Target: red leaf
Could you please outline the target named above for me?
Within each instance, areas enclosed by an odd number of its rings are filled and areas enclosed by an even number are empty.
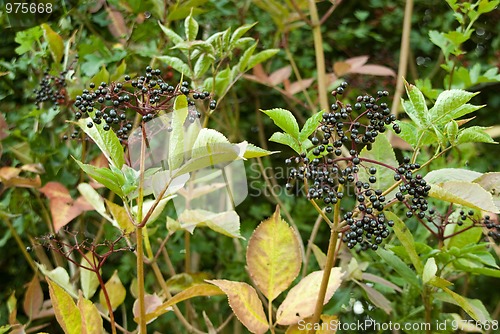
[[[65,202],[63,199],[57,198],[51,200],[49,205],[52,216],[55,232],[57,232],[71,221],[82,213],[82,211],[79,207],[75,206],[70,202]]]
[[[48,182],[44,187],[40,188],[40,190],[49,200],[58,199],[62,201],[68,202],[72,202],[72,200],[71,196],[68,191],[64,185],[58,182]]]

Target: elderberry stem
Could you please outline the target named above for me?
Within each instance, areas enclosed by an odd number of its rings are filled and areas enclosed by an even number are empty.
[[[140,157],[140,174],[137,204],[138,208],[137,213],[137,222],[142,223],[136,226],[137,248],[137,264],[136,262],[137,270],[138,292],[139,310],[139,334],[146,334],[145,304],[144,267],[143,230],[146,223],[142,224],[143,207],[144,187],[145,156],[146,148],[146,132],[143,123],[142,130],[142,135]]]
[[[339,201],[335,204],[334,213],[334,220],[332,225],[327,254],[324,270],[317,301],[316,303],[315,310],[312,320],[313,328],[312,334],[316,333],[314,328],[315,328],[314,324],[319,323],[320,317],[322,312],[331,272],[335,262],[335,257],[337,245],[338,237],[338,227],[340,219],[340,205],[341,201]],[[343,190],[343,186],[339,184],[338,192]]]

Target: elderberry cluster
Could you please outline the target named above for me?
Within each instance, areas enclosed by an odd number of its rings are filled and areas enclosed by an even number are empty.
[[[58,76],[51,75],[49,72],[45,72],[40,84],[39,88],[34,89],[35,99],[35,103],[40,109],[40,105],[44,102],[49,102],[55,105],[61,104],[65,102],[67,98],[66,88],[67,84],[66,81],[66,77],[67,71],[61,71]]]
[[[345,196],[344,192],[354,192],[356,203],[355,207],[343,215],[343,240],[350,249],[358,245],[361,250],[371,249],[375,250],[390,233],[389,228],[395,225],[393,221],[387,220],[383,212],[387,200],[382,189],[376,189],[378,167],[395,169],[394,168],[360,156],[359,152],[364,148],[370,150],[378,135],[386,131],[386,126],[391,125],[396,133],[400,133],[401,130],[384,99],[389,95],[387,91],[378,91],[375,97],[370,95],[358,96],[354,105],[342,102],[337,98],[344,93],[349,84],[343,82],[332,94],[338,100],[330,106],[329,112],[324,113],[321,121],[311,140],[312,148],[306,153],[284,160],[288,164],[294,162],[299,165],[291,170],[286,188],[290,190],[294,188],[294,183],[303,182],[306,188],[306,198],[324,203],[324,211],[328,214],[334,211],[333,206]],[[405,186],[404,193],[408,193],[418,200],[415,209],[423,209],[424,202],[420,202],[428,190],[421,182],[421,177],[413,177],[410,172],[421,167],[415,164],[406,166],[406,159],[404,164],[400,167]]]
[[[403,181],[399,187],[399,191],[394,195],[398,200],[405,203],[409,209],[406,213],[406,217],[410,218],[415,214],[421,219],[425,218],[428,207],[428,203],[426,198],[431,188],[423,178],[421,174],[415,174],[412,172],[422,167],[417,163],[410,163],[410,158],[406,157],[404,159],[404,163],[398,167],[394,176],[394,181]],[[405,197],[406,193],[410,196],[411,200],[406,200]]]
[[[210,100],[210,93],[191,90],[187,81],[175,86],[169,84],[162,79],[160,69],[154,69],[148,66],[144,74],[133,79],[128,75],[124,75],[125,82],[113,82],[109,84],[102,82],[96,87],[96,83],[90,83],[89,88],[82,91],[81,95],[77,96],[74,105],[76,109],[75,119],[88,118],[87,127],[100,126],[106,131],[114,130],[122,142],[127,142],[129,133],[132,129],[134,113],[141,115],[143,123],[151,120],[163,112],[171,110],[173,101],[175,97],[182,94],[188,96],[189,113],[188,119],[192,124],[196,119],[201,117],[201,113],[195,109],[195,100]],[[209,108],[213,110],[216,106],[216,101],[212,99],[209,103]]]

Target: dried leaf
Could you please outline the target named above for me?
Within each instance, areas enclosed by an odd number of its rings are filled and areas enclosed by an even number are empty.
[[[335,62],[333,66],[333,68],[335,75],[339,77],[344,75],[345,74],[349,73],[352,67],[352,65],[346,62],[342,61],[338,62]]]
[[[286,66],[284,67],[279,69],[270,74],[268,80],[271,85],[275,86],[282,83],[291,76],[292,70],[291,66]]]
[[[286,88],[286,92],[290,94],[290,95],[294,95],[306,89],[311,86],[311,85],[314,81],[314,78],[310,78],[308,79],[303,79],[292,83]]]
[[[379,76],[390,76],[395,77],[396,73],[391,69],[387,67],[379,65],[374,65],[368,64],[358,68],[352,68],[349,73],[365,74]]]
[[[249,274],[261,292],[271,301],[275,299],[279,294],[289,287],[300,271],[302,260],[299,241],[293,230],[280,216],[279,206],[272,217],[262,222],[255,230],[249,240],[246,257]]]
[[[276,318],[277,323],[281,325],[289,325],[297,323],[300,320],[311,316],[314,312],[317,299],[323,275],[323,270],[317,271],[311,273],[304,278],[295,286],[290,290],[282,304],[278,308]],[[340,285],[342,279],[343,273],[340,268],[336,267],[331,269],[327,290],[325,297],[324,304],[328,303],[331,298]]]
[[[26,315],[31,319],[37,316],[42,308],[44,298],[42,289],[37,275],[36,274],[28,285],[25,295],[24,299],[23,308]]]
[[[0,114],[0,140],[2,140],[8,136],[8,125],[6,122],[5,118],[3,114]]]
[[[353,57],[346,60],[344,61],[352,66],[350,67],[352,68],[358,68],[364,65],[368,61],[369,57],[370,56],[364,55],[361,56]]]
[[[112,35],[117,38],[122,38],[128,34],[128,29],[127,29],[125,21],[121,12],[115,9],[108,6],[106,9],[109,18],[111,22],[112,23],[108,25],[108,28]]]
[[[268,332],[269,326],[262,304],[254,288],[247,284],[242,282],[234,282],[226,280],[208,280],[206,281],[217,286],[228,296],[229,304],[235,314],[240,321],[251,333],[262,334]]]

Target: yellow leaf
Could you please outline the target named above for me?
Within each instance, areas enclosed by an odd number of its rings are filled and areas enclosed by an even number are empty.
[[[108,294],[111,306],[113,311],[120,305],[122,304],[125,299],[126,295],[126,290],[121,282],[116,270],[113,275],[105,284],[106,290]],[[107,305],[105,297],[103,292],[101,289],[99,296],[100,303],[103,305]]]
[[[81,316],[82,328],[82,334],[100,334],[104,333],[103,326],[103,322],[101,317],[95,305],[90,301],[86,299],[80,294],[79,299],[77,305],[80,311]]]
[[[135,229],[135,228],[126,212],[125,208],[106,199],[105,200],[106,204],[114,220],[120,229],[126,234],[132,233]]]
[[[221,289],[216,286],[209,284],[204,283],[194,285],[179,293],[155,309],[155,311],[146,315],[146,321],[148,322],[153,319],[171,310],[171,306],[172,306],[180,302],[194,297],[220,295],[225,293]]]
[[[240,321],[247,329],[253,333],[258,334],[266,333],[269,327],[263,307],[255,289],[246,283],[240,282],[234,282],[226,280],[208,280],[206,281],[219,287],[228,297],[230,307]]]
[[[294,232],[291,228],[280,216],[279,208],[278,206],[273,216],[261,223],[254,231],[249,241],[246,257],[249,273],[255,283],[259,289],[268,299],[272,301],[282,292],[289,287],[300,271],[302,261],[299,242]]]
[[[50,297],[54,310],[56,318],[59,324],[62,328],[65,334],[81,334],[81,317],[80,312],[78,308],[75,304],[71,296],[62,288],[56,283],[55,283],[49,279],[46,279],[49,285],[49,289]]]

